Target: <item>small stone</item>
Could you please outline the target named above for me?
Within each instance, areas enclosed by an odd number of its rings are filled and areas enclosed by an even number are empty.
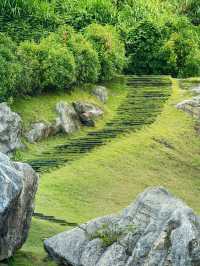
[[[92,94],[98,98],[101,102],[106,103],[108,99],[108,91],[106,87],[102,86],[96,86],[94,89],[93,87]]]

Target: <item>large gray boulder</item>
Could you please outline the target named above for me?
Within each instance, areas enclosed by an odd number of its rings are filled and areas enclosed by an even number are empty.
[[[74,108],[72,105],[64,102],[59,102],[56,106],[56,110],[59,116],[56,120],[56,124],[55,126],[58,130],[68,134],[72,133],[80,129],[80,122],[79,117]]]
[[[45,249],[54,260],[63,265],[82,266],[180,266],[195,266],[200,265],[200,220],[188,206],[180,200],[176,198],[163,188],[158,187],[145,190],[129,207],[123,210],[121,214],[104,217],[93,220],[70,231],[62,233],[48,239],[44,243]]]
[[[178,104],[177,104],[176,108],[184,111],[188,113],[194,117],[198,119],[200,119],[200,96],[195,96],[197,97],[193,97],[193,98],[188,100],[184,100],[184,101]]]
[[[0,152],[6,153],[6,154],[11,152],[18,148],[22,147],[21,141],[20,140],[22,127],[21,124],[21,120],[20,116],[16,113],[11,111],[10,107],[5,103],[0,103]]]
[[[30,166],[26,164],[13,162],[4,154],[0,153],[0,261],[11,257],[16,250],[22,247],[27,238],[32,216],[33,211],[34,207],[34,202],[35,194],[37,189],[38,181],[38,176]]]
[[[49,123],[37,122],[39,123],[36,123],[32,124],[32,128],[26,135],[26,139],[27,137],[28,142],[33,143],[37,142],[43,139],[48,138],[48,137],[56,134],[58,130],[57,130],[56,126],[53,125]]]
[[[102,86],[97,86],[93,88],[92,93],[92,94],[98,98],[101,102],[106,103],[108,99],[108,91],[106,87]]]
[[[83,125],[90,126],[95,126],[95,120],[101,116],[102,116],[104,112],[103,111],[101,108],[94,104],[89,103],[81,101],[78,101],[73,103],[74,108],[78,115]]]

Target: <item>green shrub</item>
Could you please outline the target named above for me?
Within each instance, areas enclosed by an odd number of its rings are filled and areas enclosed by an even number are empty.
[[[62,90],[66,87],[69,87],[75,80],[75,64],[73,56],[69,50],[58,43],[56,43],[49,38],[45,38],[38,44],[31,42],[26,42],[21,44],[18,49],[18,53],[19,59],[23,66],[23,73],[22,78],[20,81],[21,93],[33,93],[35,94],[40,93],[44,90],[49,89]]]
[[[160,51],[160,59],[161,57],[165,61],[165,65],[168,70],[169,74],[176,77],[176,76],[181,77],[198,76],[200,73],[200,51],[198,47],[198,44],[191,38],[192,39],[185,38],[187,37],[183,34],[179,33],[173,33],[170,38],[163,46]]]
[[[127,53],[129,57],[129,61],[128,70],[129,73],[140,74],[150,74],[154,73],[157,66],[157,57],[159,49],[162,44],[162,38],[161,29],[153,23],[148,21],[142,21],[137,27],[130,30],[128,34],[127,42],[126,47],[127,45]]]
[[[98,80],[100,72],[100,65],[97,52],[96,51],[93,47],[91,43],[80,33],[75,32],[72,27],[67,26],[69,27],[63,27],[59,28],[57,32],[52,34],[51,35],[50,37],[61,44],[68,49],[73,53],[75,59],[76,69],[76,79],[78,83],[84,83],[95,82]]]
[[[20,44],[17,50],[17,54],[20,62],[23,67],[22,70],[22,74],[20,79],[19,80],[17,85],[18,89],[18,93],[21,94],[38,93],[42,91],[42,80],[41,65],[42,63],[40,57],[40,52],[39,47],[35,42],[31,42],[27,41]]]
[[[76,79],[75,77],[76,73],[75,74],[76,67],[73,54],[70,51],[67,47],[63,47],[61,44],[57,43],[51,42],[49,38],[45,38],[47,39],[42,40],[40,44],[39,43],[40,53],[41,53],[43,58],[42,59],[41,69],[43,74],[42,77],[43,78],[42,85],[43,88],[53,88],[57,90],[64,90],[65,88],[69,88]]]
[[[15,55],[15,49],[16,49],[15,45],[10,38],[5,36],[4,34],[0,33],[0,78],[1,76],[0,85],[0,101],[4,100],[8,97],[15,95],[16,91],[16,83],[20,75],[21,70],[21,66],[20,65],[17,61],[17,59]]]
[[[92,45],[80,34],[74,34],[69,42],[69,46],[74,55],[76,64],[76,78],[78,82],[84,82],[86,83],[91,82],[95,82],[98,80],[99,76],[100,69],[100,65],[97,52],[93,49]]]
[[[191,77],[199,77],[200,75],[200,51],[198,48],[196,51],[194,50],[190,53],[186,59],[185,65],[181,72],[180,70],[179,76],[186,78]]]
[[[99,58],[101,66],[101,72],[100,76],[102,80],[109,80],[113,78],[116,74],[121,73],[125,64],[125,51],[123,43],[120,40],[119,36],[114,27],[110,26],[104,26],[97,24],[91,24],[91,25],[87,27],[85,31],[85,35],[87,38],[93,45],[98,53]]]

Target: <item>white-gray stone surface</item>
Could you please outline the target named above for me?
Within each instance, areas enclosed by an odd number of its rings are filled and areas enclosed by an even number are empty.
[[[98,106],[94,104],[81,101],[78,101],[73,103],[74,108],[78,115],[80,120],[81,121],[83,125],[90,126],[95,126],[95,120],[100,117],[104,114],[103,110]]]
[[[59,132],[59,128],[62,132],[69,134],[70,134],[80,129],[80,122],[79,117],[74,108],[72,105],[64,102],[59,102],[56,106],[56,110],[59,116],[56,120],[56,124],[55,126],[58,130]]]
[[[200,265],[200,219],[194,214],[193,210],[180,200],[176,198],[163,188],[149,188],[137,197],[135,202],[125,209],[118,215],[99,218],[72,230],[57,235],[44,241],[45,249],[54,260],[63,265],[82,266],[195,266]]]
[[[27,137],[28,142],[33,143],[37,142],[43,139],[48,138],[48,137],[56,134],[58,130],[55,126],[49,123],[37,122],[39,123],[36,123],[32,124],[32,128],[26,135],[26,139]]]
[[[194,117],[198,119],[200,119],[200,96],[195,96],[197,97],[193,97],[193,98],[188,100],[184,100],[184,101],[178,104],[177,104],[176,108],[184,111],[188,113]]]
[[[5,103],[0,103],[0,152],[7,154],[21,147],[22,147],[21,140],[20,141],[22,131],[21,120],[20,116],[16,113],[11,111],[10,107]]]
[[[16,250],[22,247],[27,238],[34,208],[34,199],[38,184],[38,176],[30,166],[26,164],[13,162],[4,154],[0,153],[0,261],[11,257]]]
[[[106,103],[108,99],[108,91],[106,87],[102,86],[97,86],[93,88],[92,93],[92,94],[98,98],[101,102]]]

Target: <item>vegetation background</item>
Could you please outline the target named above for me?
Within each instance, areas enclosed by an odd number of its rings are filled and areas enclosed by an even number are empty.
[[[117,74],[150,74],[169,75],[180,78],[200,76],[200,0],[0,0],[0,100],[13,103],[12,108],[21,115],[26,130],[30,124],[41,119],[49,121],[55,119],[53,109],[59,100],[73,101],[79,99],[95,101],[88,91],[88,83],[111,81]],[[92,218],[117,211],[129,204],[137,194],[149,186],[161,184],[186,201],[199,214],[200,209],[197,199],[199,195],[199,168],[200,156],[199,152],[200,140],[194,128],[195,124],[190,117],[174,108],[177,103],[192,95],[180,89],[178,82],[174,80],[172,94],[163,111],[154,124],[139,131],[118,138],[104,147],[94,151],[77,161],[42,176],[36,202],[36,211],[61,218],[80,223]],[[33,218],[30,236],[24,247],[8,262],[10,266],[47,266],[56,265],[47,259],[43,247],[43,239],[70,228]],[[20,160],[34,159],[47,150],[66,141],[65,137],[59,136],[33,145],[29,145],[27,150],[19,152]],[[106,105],[104,119],[98,122],[97,127],[101,128],[113,115],[120,103],[126,96],[126,90],[121,87],[109,88],[112,95]],[[172,148],[161,145],[163,141],[170,144]],[[72,86],[79,88],[71,91]]]
[[[51,0],[1,0],[0,5],[0,73],[1,77],[0,88],[0,95],[2,100],[22,95],[39,94],[45,91],[67,89],[76,84],[95,82],[99,80],[110,80],[117,74],[123,72],[131,74],[165,74],[179,77],[200,76],[200,0],[153,0],[149,1],[141,0]]]

